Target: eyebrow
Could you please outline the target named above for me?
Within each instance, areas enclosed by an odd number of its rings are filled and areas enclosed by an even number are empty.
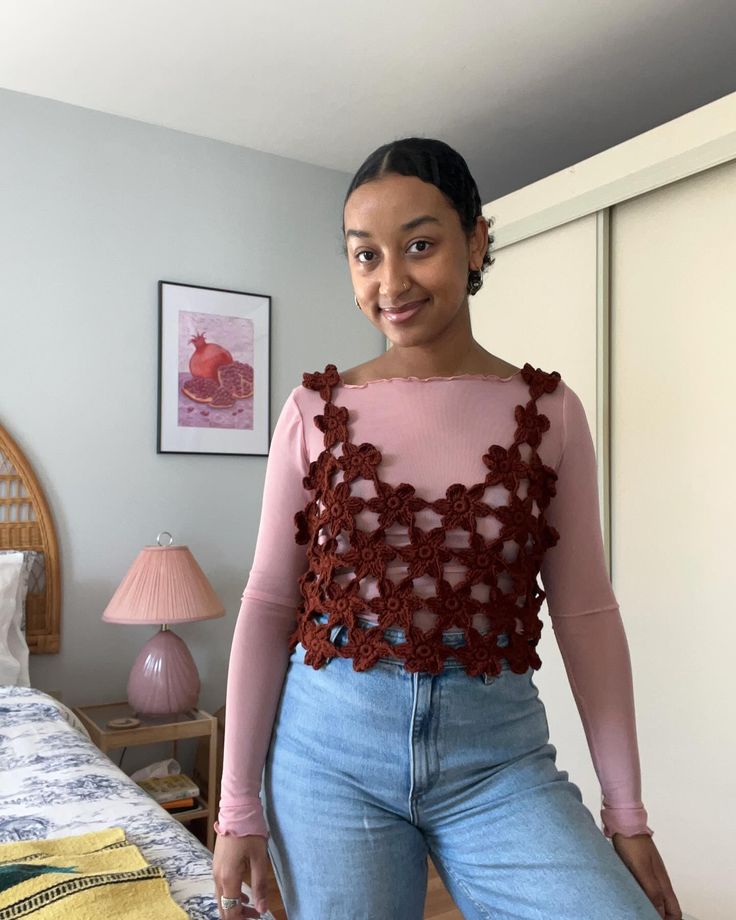
[[[438,218],[431,215],[426,214],[415,218],[401,225],[400,230],[405,231],[411,230],[424,223],[441,223]],[[354,229],[348,229],[346,232],[346,239],[352,236],[360,238],[367,238],[371,236],[370,232]]]

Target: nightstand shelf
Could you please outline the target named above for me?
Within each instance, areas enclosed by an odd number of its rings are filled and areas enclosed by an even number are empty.
[[[174,818],[184,823],[194,819],[209,816],[209,804],[203,797],[199,796],[196,800],[196,805],[189,809],[174,813],[168,812]]]
[[[119,748],[171,742],[176,756],[176,743],[181,740],[196,738],[205,738],[208,744],[208,790],[216,789],[217,761],[217,718],[199,709],[176,715],[160,717],[146,717],[135,714],[126,702],[115,703],[77,707],[73,710],[89,733],[94,744],[105,754]],[[172,818],[184,824],[199,819],[206,819],[206,839],[209,850],[214,849],[214,825],[216,814],[216,802],[199,795],[193,808],[176,813],[169,812]],[[133,717],[140,719],[140,724],[134,727],[118,729],[109,726],[110,720]]]

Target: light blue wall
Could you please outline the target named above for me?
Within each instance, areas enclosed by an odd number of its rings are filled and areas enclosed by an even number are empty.
[[[179,544],[188,544],[228,609],[226,618],[180,628],[201,670],[203,707],[215,709],[224,702],[227,659],[235,618],[255,546],[266,457],[156,455],[158,279],[270,294],[272,346],[271,428],[290,389],[300,383],[302,371],[320,369],[331,360],[343,369],[381,352],[384,340],[354,307],[348,269],[340,250],[341,206],[350,177],[343,173],[41,98],[0,90],[0,419],[29,457],[47,494],[59,534],[63,581],[61,654],[32,658],[32,683],[43,689],[59,689],[69,705],[124,698],[128,669],[151,629],[103,624],[99,616],[137,552],[166,528]]]

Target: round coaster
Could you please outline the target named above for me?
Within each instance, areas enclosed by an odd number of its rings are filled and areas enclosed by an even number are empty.
[[[132,717],[125,717],[113,719],[107,722],[107,727],[114,729],[123,729],[136,727],[140,725],[140,720]]]

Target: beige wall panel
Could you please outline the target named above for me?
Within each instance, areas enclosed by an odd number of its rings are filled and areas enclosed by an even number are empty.
[[[592,423],[595,411],[596,321],[596,216],[590,215],[494,252],[495,264],[485,273],[483,289],[470,300],[474,335],[489,351],[519,366],[527,361],[548,371],[559,370],[581,397]]]
[[[736,365],[733,358],[736,341],[736,162],[731,162],[615,207],[612,216],[612,566],[614,587],[624,616],[633,664],[643,776],[643,796],[664,859],[684,908],[707,920],[728,920],[736,910],[734,764],[736,760],[736,695],[733,664],[736,641],[736,605],[733,588],[736,505],[732,481],[736,451]]]

